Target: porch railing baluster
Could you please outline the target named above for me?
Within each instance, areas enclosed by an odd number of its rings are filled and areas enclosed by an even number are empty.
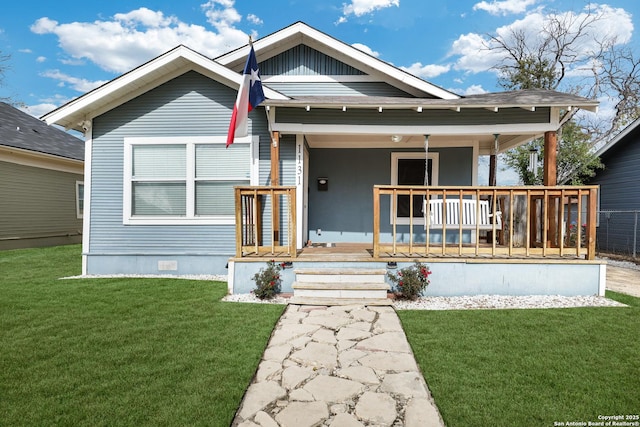
[[[568,186],[550,187],[495,187],[403,186],[381,185],[374,187],[373,255],[376,259],[382,255],[407,258],[419,253],[425,256],[482,256],[528,258],[534,256],[566,256],[575,252],[577,258],[593,259],[595,252],[595,222],[595,208],[596,186],[572,187]],[[413,212],[416,207],[414,199],[418,195],[424,195],[423,215],[425,243],[423,249],[419,250],[415,247],[418,230],[415,229],[418,222]],[[578,200],[578,220],[580,228],[584,219],[583,210],[587,199],[587,227],[576,232],[576,244],[571,243],[573,236],[567,228],[565,218],[573,219],[574,200]],[[383,242],[381,235],[381,224],[387,212],[393,217],[388,219],[391,226],[391,242]],[[409,197],[409,217],[398,219],[398,197]],[[409,237],[398,242],[399,227],[409,228]],[[480,243],[480,233],[486,230],[492,237],[491,242]],[[434,246],[430,243],[433,230],[437,232],[442,241]],[[389,210],[382,212],[382,197],[390,199]],[[489,214],[480,208],[480,203],[484,203],[491,215],[487,220],[481,218]],[[521,199],[525,200],[524,205],[516,201]],[[451,230],[457,231],[458,237],[452,234]],[[471,236],[471,242],[464,243]]]

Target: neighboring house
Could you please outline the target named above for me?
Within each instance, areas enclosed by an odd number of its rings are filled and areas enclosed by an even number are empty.
[[[182,45],[43,116],[47,122],[86,132],[87,146],[83,262],[83,274],[134,273],[164,273],[171,274],[228,273],[231,292],[246,292],[252,287],[251,275],[265,263],[261,256],[294,262],[294,269],[283,271],[283,290],[291,291],[298,267],[384,267],[391,261],[407,262],[422,253],[423,258],[436,264],[430,293],[439,294],[482,293],[599,293],[603,288],[601,264],[593,261],[592,245],[573,248],[574,258],[565,257],[569,251],[555,236],[561,235],[546,215],[537,219],[525,247],[516,247],[508,238],[516,221],[508,215],[492,215],[512,198],[527,197],[540,213],[543,200],[557,200],[555,178],[549,173],[548,187],[532,189],[477,187],[478,156],[497,154],[542,135],[551,148],[564,111],[576,108],[595,110],[597,102],[553,91],[520,91],[462,97],[423,80],[299,22],[254,42],[266,100],[250,114],[249,134],[225,149],[228,127],[249,49],[249,44],[212,60]],[[482,226],[426,223],[421,208],[426,198],[487,199],[483,207],[496,221]],[[305,256],[313,252],[308,242],[355,249],[350,253]],[[587,201],[596,188],[583,188],[578,196]],[[572,277],[578,284],[555,284],[560,277]],[[553,256],[565,258],[546,264],[539,259]],[[501,236],[498,246],[490,234]],[[456,286],[447,285],[455,277]]]
[[[80,243],[82,234],[84,143],[81,139],[75,137],[5,103],[0,103],[0,199],[2,203],[0,211],[0,250],[33,247]]]
[[[640,119],[637,119],[620,132],[597,152],[605,168],[596,172],[590,183],[600,185],[599,209],[600,213],[597,234],[597,245],[599,251],[629,254],[640,252],[640,222],[638,217],[640,212],[640,187],[639,183],[640,159]]]

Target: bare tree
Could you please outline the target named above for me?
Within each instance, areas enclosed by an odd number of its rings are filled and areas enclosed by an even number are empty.
[[[510,90],[525,89],[547,89],[554,90],[558,88],[569,70],[589,60],[590,56],[582,47],[590,36],[590,28],[598,21],[602,19],[602,14],[588,9],[585,14],[552,14],[547,17],[539,31],[535,35],[522,29],[511,28],[505,35],[490,35],[486,48],[503,56],[502,62],[494,67],[499,73],[499,82],[502,87]]]
[[[610,123],[606,125],[599,123],[587,123],[589,131],[594,135],[596,140],[605,140],[620,130],[640,116],[640,60],[628,46],[617,47],[613,41],[601,47],[591,69],[593,83],[589,86],[592,97],[606,97],[614,102],[614,115]]]
[[[601,9],[588,9],[583,13],[554,13],[547,16],[539,30],[535,32],[513,28],[505,33],[489,36],[486,48],[504,59],[493,68],[499,72],[499,85],[508,90],[533,89],[561,90],[591,98],[599,98],[606,95],[615,102],[615,116],[607,121],[576,118],[564,122],[572,127],[566,138],[561,136],[559,143],[568,147],[559,146],[558,163],[564,165],[563,174],[559,174],[559,181],[577,183],[592,174],[593,170],[602,166],[594,159],[593,148],[640,115],[640,61],[629,48],[619,44],[613,36],[596,37],[595,27],[599,21],[605,18]],[[522,164],[523,153],[517,150],[505,153],[506,163],[518,170],[521,180],[526,183],[531,180]],[[587,75],[579,83],[571,85],[567,83],[567,75],[575,71]],[[567,120],[575,114],[576,110],[567,113]]]
[[[5,73],[9,67],[7,64],[10,59],[10,55],[0,52],[0,87],[4,85],[4,77]],[[12,98],[10,97],[6,97],[0,96],[0,101],[3,102],[12,103]]]

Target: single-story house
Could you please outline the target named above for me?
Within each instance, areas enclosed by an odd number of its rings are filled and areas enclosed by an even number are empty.
[[[597,230],[597,247],[599,251],[637,255],[640,250],[640,186],[637,185],[640,166],[640,119],[636,119],[603,146],[596,154],[601,160],[605,168],[597,171],[596,175],[590,180],[590,184],[600,185],[599,201],[599,222]]]
[[[300,22],[252,42],[266,99],[249,113],[249,135],[224,148],[232,112],[250,48],[249,44],[212,59],[181,45],[45,115],[43,119],[70,129],[84,130],[87,138],[83,274],[138,273],[172,274],[229,273],[229,292],[247,292],[254,286],[250,277],[270,259],[288,263],[282,274],[282,290],[297,292],[303,276],[332,269],[331,277],[343,277],[352,270],[384,276],[386,270],[420,258],[433,266],[431,295],[454,295],[474,293],[530,294],[535,293],[591,294],[604,292],[604,266],[593,258],[595,228],[588,227],[579,243],[570,245],[561,229],[567,199],[594,208],[586,222],[594,220],[596,187],[559,187],[555,180],[555,134],[567,112],[576,108],[596,110],[596,101],[554,91],[536,90],[461,96],[428,82]],[[477,182],[478,156],[490,155],[494,166],[498,153],[545,135],[545,187],[487,187]],[[510,208],[518,197],[528,201],[527,218],[515,218]],[[509,237],[519,230],[527,238],[519,242]],[[306,281],[329,281],[327,274]]]
[[[6,103],[0,103],[0,197],[2,204],[0,211],[0,250],[81,243],[83,219],[84,141],[46,123]]]

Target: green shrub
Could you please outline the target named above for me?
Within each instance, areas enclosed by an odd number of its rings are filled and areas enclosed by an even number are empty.
[[[416,300],[422,293],[430,283],[429,276],[431,272],[428,266],[417,261],[416,260],[412,266],[403,268],[396,273],[390,272],[387,273],[387,277],[394,283],[393,291],[398,299]]]
[[[276,264],[274,260],[267,262],[267,268],[262,268],[252,277],[256,284],[256,288],[253,292],[258,299],[271,299],[275,297],[278,292],[279,294],[281,287],[281,283],[280,272],[283,268],[282,264]]]

